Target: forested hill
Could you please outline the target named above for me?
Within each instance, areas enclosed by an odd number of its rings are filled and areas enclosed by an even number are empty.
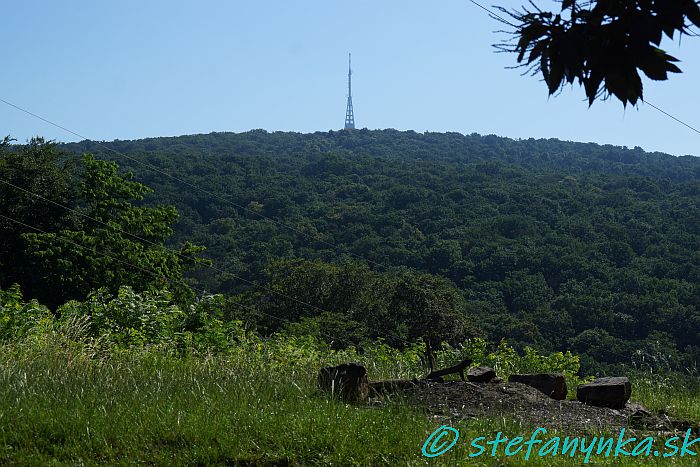
[[[351,132],[341,131],[318,132],[309,134],[255,130],[244,133],[215,133],[174,137],[149,138],[138,140],[94,143],[86,141],[64,145],[71,150],[78,152],[101,152],[104,146],[116,151],[129,154],[158,153],[166,150],[170,156],[191,156],[195,155],[222,156],[309,156],[331,153],[342,155],[381,157],[405,160],[420,160],[426,158],[434,161],[449,162],[497,161],[534,169],[582,172],[602,172],[613,174],[646,176],[677,181],[696,180],[700,177],[700,163],[695,156],[676,157],[661,153],[648,153],[637,147],[630,149],[617,146],[570,142],[553,139],[540,139],[516,140],[496,136],[464,135],[457,133],[440,133],[388,130],[372,131],[363,129]]]
[[[234,294],[247,288],[245,283],[221,270],[252,280],[266,281],[265,268],[277,259],[297,257],[335,262],[344,257],[384,272],[404,267],[439,275],[451,280],[464,296],[465,309],[492,339],[507,337],[513,342],[553,348],[569,347],[599,361],[629,363],[640,355],[681,366],[698,362],[700,335],[700,157],[677,157],[634,149],[550,140],[515,140],[493,136],[363,130],[307,134],[255,131],[240,134],[224,133],[101,143],[129,157],[125,158],[89,142],[63,145],[70,153],[88,151],[114,160],[156,191],[150,201],[176,204],[181,216],[174,242],[190,239],[206,247],[218,270],[206,270],[195,276],[199,287]],[[201,189],[193,188],[129,160],[134,157]]]

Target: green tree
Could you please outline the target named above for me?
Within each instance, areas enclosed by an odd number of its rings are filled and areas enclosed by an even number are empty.
[[[236,318],[256,322],[262,331],[270,332],[280,329],[284,323],[299,323],[291,326],[287,324],[288,331],[295,332],[302,328],[327,341],[332,340],[335,346],[357,345],[371,337],[376,337],[384,331],[382,320],[387,316],[386,290],[388,286],[387,278],[373,272],[363,263],[349,261],[339,264],[294,259],[273,261],[265,270],[266,285],[255,292],[249,292],[240,297],[245,306],[240,308],[235,300],[230,303],[231,314],[228,318]]]
[[[35,273],[32,259],[28,253],[21,234],[32,231],[30,226],[46,232],[54,232],[62,228],[73,228],[76,224],[76,216],[69,211],[58,207],[56,203],[69,207],[75,207],[76,199],[76,192],[74,188],[75,164],[60,153],[54,143],[40,138],[33,138],[25,145],[15,147],[10,144],[12,140],[8,136],[0,142],[0,215],[0,287],[7,287],[19,282],[31,297],[42,285]]]
[[[390,303],[390,308],[392,319],[396,327],[396,337],[400,338],[402,344],[422,339],[430,343],[433,349],[443,341],[454,343],[462,341],[469,333],[469,325],[464,300],[454,285],[448,279],[428,274],[404,273],[395,280]]]
[[[383,337],[402,344],[412,323],[394,316],[390,304],[403,269],[440,275],[458,284],[467,312],[493,342],[505,338],[518,349],[533,345],[540,349],[564,350],[572,339],[588,329],[600,328],[616,339],[639,346],[653,330],[668,333],[690,368],[697,361],[700,303],[700,158],[673,156],[611,146],[536,139],[513,140],[494,136],[384,131],[359,132],[276,133],[226,133],[103,143],[126,156],[118,163],[133,170],[137,178],[155,189],[151,203],[173,202],[181,214],[172,242],[178,244],[188,239],[205,246],[220,267],[187,277],[201,288],[236,296],[227,301],[228,317],[245,318],[246,324],[270,332],[281,331],[281,322],[260,312],[299,322],[307,329],[342,338],[334,342],[357,344],[366,338]],[[264,272],[271,263],[284,258],[318,259],[318,267],[280,268],[273,278]],[[143,159],[216,196],[187,189],[158,173],[133,164],[133,158]],[[250,282],[275,286],[329,313],[265,292],[251,293]],[[75,153],[105,150],[94,143],[84,142],[63,146]],[[349,255],[365,259],[372,269],[340,267]],[[261,214],[244,210],[253,200],[263,205]],[[258,310],[243,313],[241,302]],[[272,214],[276,223],[259,216]],[[599,351],[600,359],[614,357]]]
[[[205,248],[187,242],[179,249],[167,248],[164,243],[172,233],[172,226],[179,216],[173,206],[146,207],[133,204],[142,200],[152,190],[143,184],[133,181],[130,173],[118,174],[117,163],[95,159],[90,153],[82,157],[83,167],[79,179],[77,198],[79,209],[86,216],[78,218],[76,227],[63,228],[57,232],[21,234],[34,258],[35,275],[46,285],[39,296],[45,303],[56,305],[68,299],[84,298],[91,291],[105,286],[113,294],[123,285],[131,285],[137,290],[171,289],[179,301],[191,298],[194,294],[184,281],[184,273],[202,261],[197,255]]]

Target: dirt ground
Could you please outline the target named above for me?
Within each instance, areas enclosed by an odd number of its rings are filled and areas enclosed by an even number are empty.
[[[596,407],[569,400],[562,401],[554,400],[532,387],[518,383],[475,383],[459,381],[451,381],[442,383],[423,381],[419,381],[402,391],[410,401],[427,409],[429,414],[448,420],[500,416],[504,416],[537,426],[566,429],[568,432],[614,430],[624,427],[636,432],[672,433],[683,432],[691,427],[696,434],[700,432],[698,426],[686,421],[659,414],[652,414],[641,405],[631,402],[622,410]],[[382,401],[374,399],[375,404]]]

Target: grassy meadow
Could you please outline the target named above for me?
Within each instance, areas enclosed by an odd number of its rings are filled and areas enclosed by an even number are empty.
[[[311,339],[284,337],[262,341],[251,339],[216,354],[196,352],[181,354],[145,348],[118,349],[98,339],[76,339],[72,321],[0,347],[0,463],[10,465],[213,465],[465,465],[524,465],[522,455],[511,458],[482,456],[470,459],[468,442],[459,443],[448,453],[431,461],[421,455],[421,447],[431,432],[444,423],[398,400],[385,407],[353,406],[321,396],[315,388],[315,375],[319,366],[353,360],[367,365],[371,379],[420,375],[416,349],[399,352],[382,345],[361,355],[354,351],[320,350]],[[634,399],[654,409],[666,409],[675,415],[700,420],[700,393],[678,388],[670,379],[651,377],[634,382]],[[525,426],[509,419],[454,421],[464,440],[502,432],[507,436],[529,436],[535,427]],[[583,456],[540,459],[532,456],[526,465],[581,465]],[[687,465],[691,459],[651,460],[660,464]],[[639,459],[610,460],[611,465],[637,465]],[[527,364],[522,360],[513,362],[515,366]]]

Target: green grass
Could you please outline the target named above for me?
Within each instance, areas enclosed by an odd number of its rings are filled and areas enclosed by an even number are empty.
[[[421,435],[430,426],[419,412],[397,407],[381,410],[353,407],[315,395],[312,376],[286,373],[280,369],[261,368],[250,361],[236,361],[226,357],[180,358],[136,352],[94,361],[68,351],[29,352],[23,355],[6,349],[2,354],[0,381],[0,458],[5,462],[20,464],[72,463],[107,463],[206,464],[242,462],[351,463],[366,465],[379,462],[390,464],[405,458],[407,451],[416,451]]]
[[[700,380],[687,378],[672,377],[660,375],[638,375],[632,378],[633,384],[633,399],[640,402],[652,411],[663,411],[675,417],[688,419],[700,423]]]
[[[514,459],[482,457],[468,460],[468,442],[460,443],[443,457],[430,461],[421,456],[421,446],[430,433],[444,423],[400,402],[382,408],[360,407],[329,400],[315,391],[315,369],[292,363],[282,363],[253,352],[224,356],[178,357],[140,351],[125,351],[100,357],[82,348],[53,343],[41,345],[27,343],[0,347],[0,464],[21,465],[85,465],[104,464],[209,465],[393,465],[523,465],[522,456]],[[671,407],[680,414],[700,420],[700,396],[696,393],[671,391],[668,387],[655,388],[650,384],[640,386],[637,394],[640,401],[654,408]],[[535,429],[509,420],[481,420],[457,423],[464,440],[501,431],[508,436],[528,435]],[[580,465],[583,457],[542,460],[533,457],[527,465]],[[373,371],[389,376],[391,361],[374,367]],[[614,465],[637,465],[637,459],[630,459]]]

